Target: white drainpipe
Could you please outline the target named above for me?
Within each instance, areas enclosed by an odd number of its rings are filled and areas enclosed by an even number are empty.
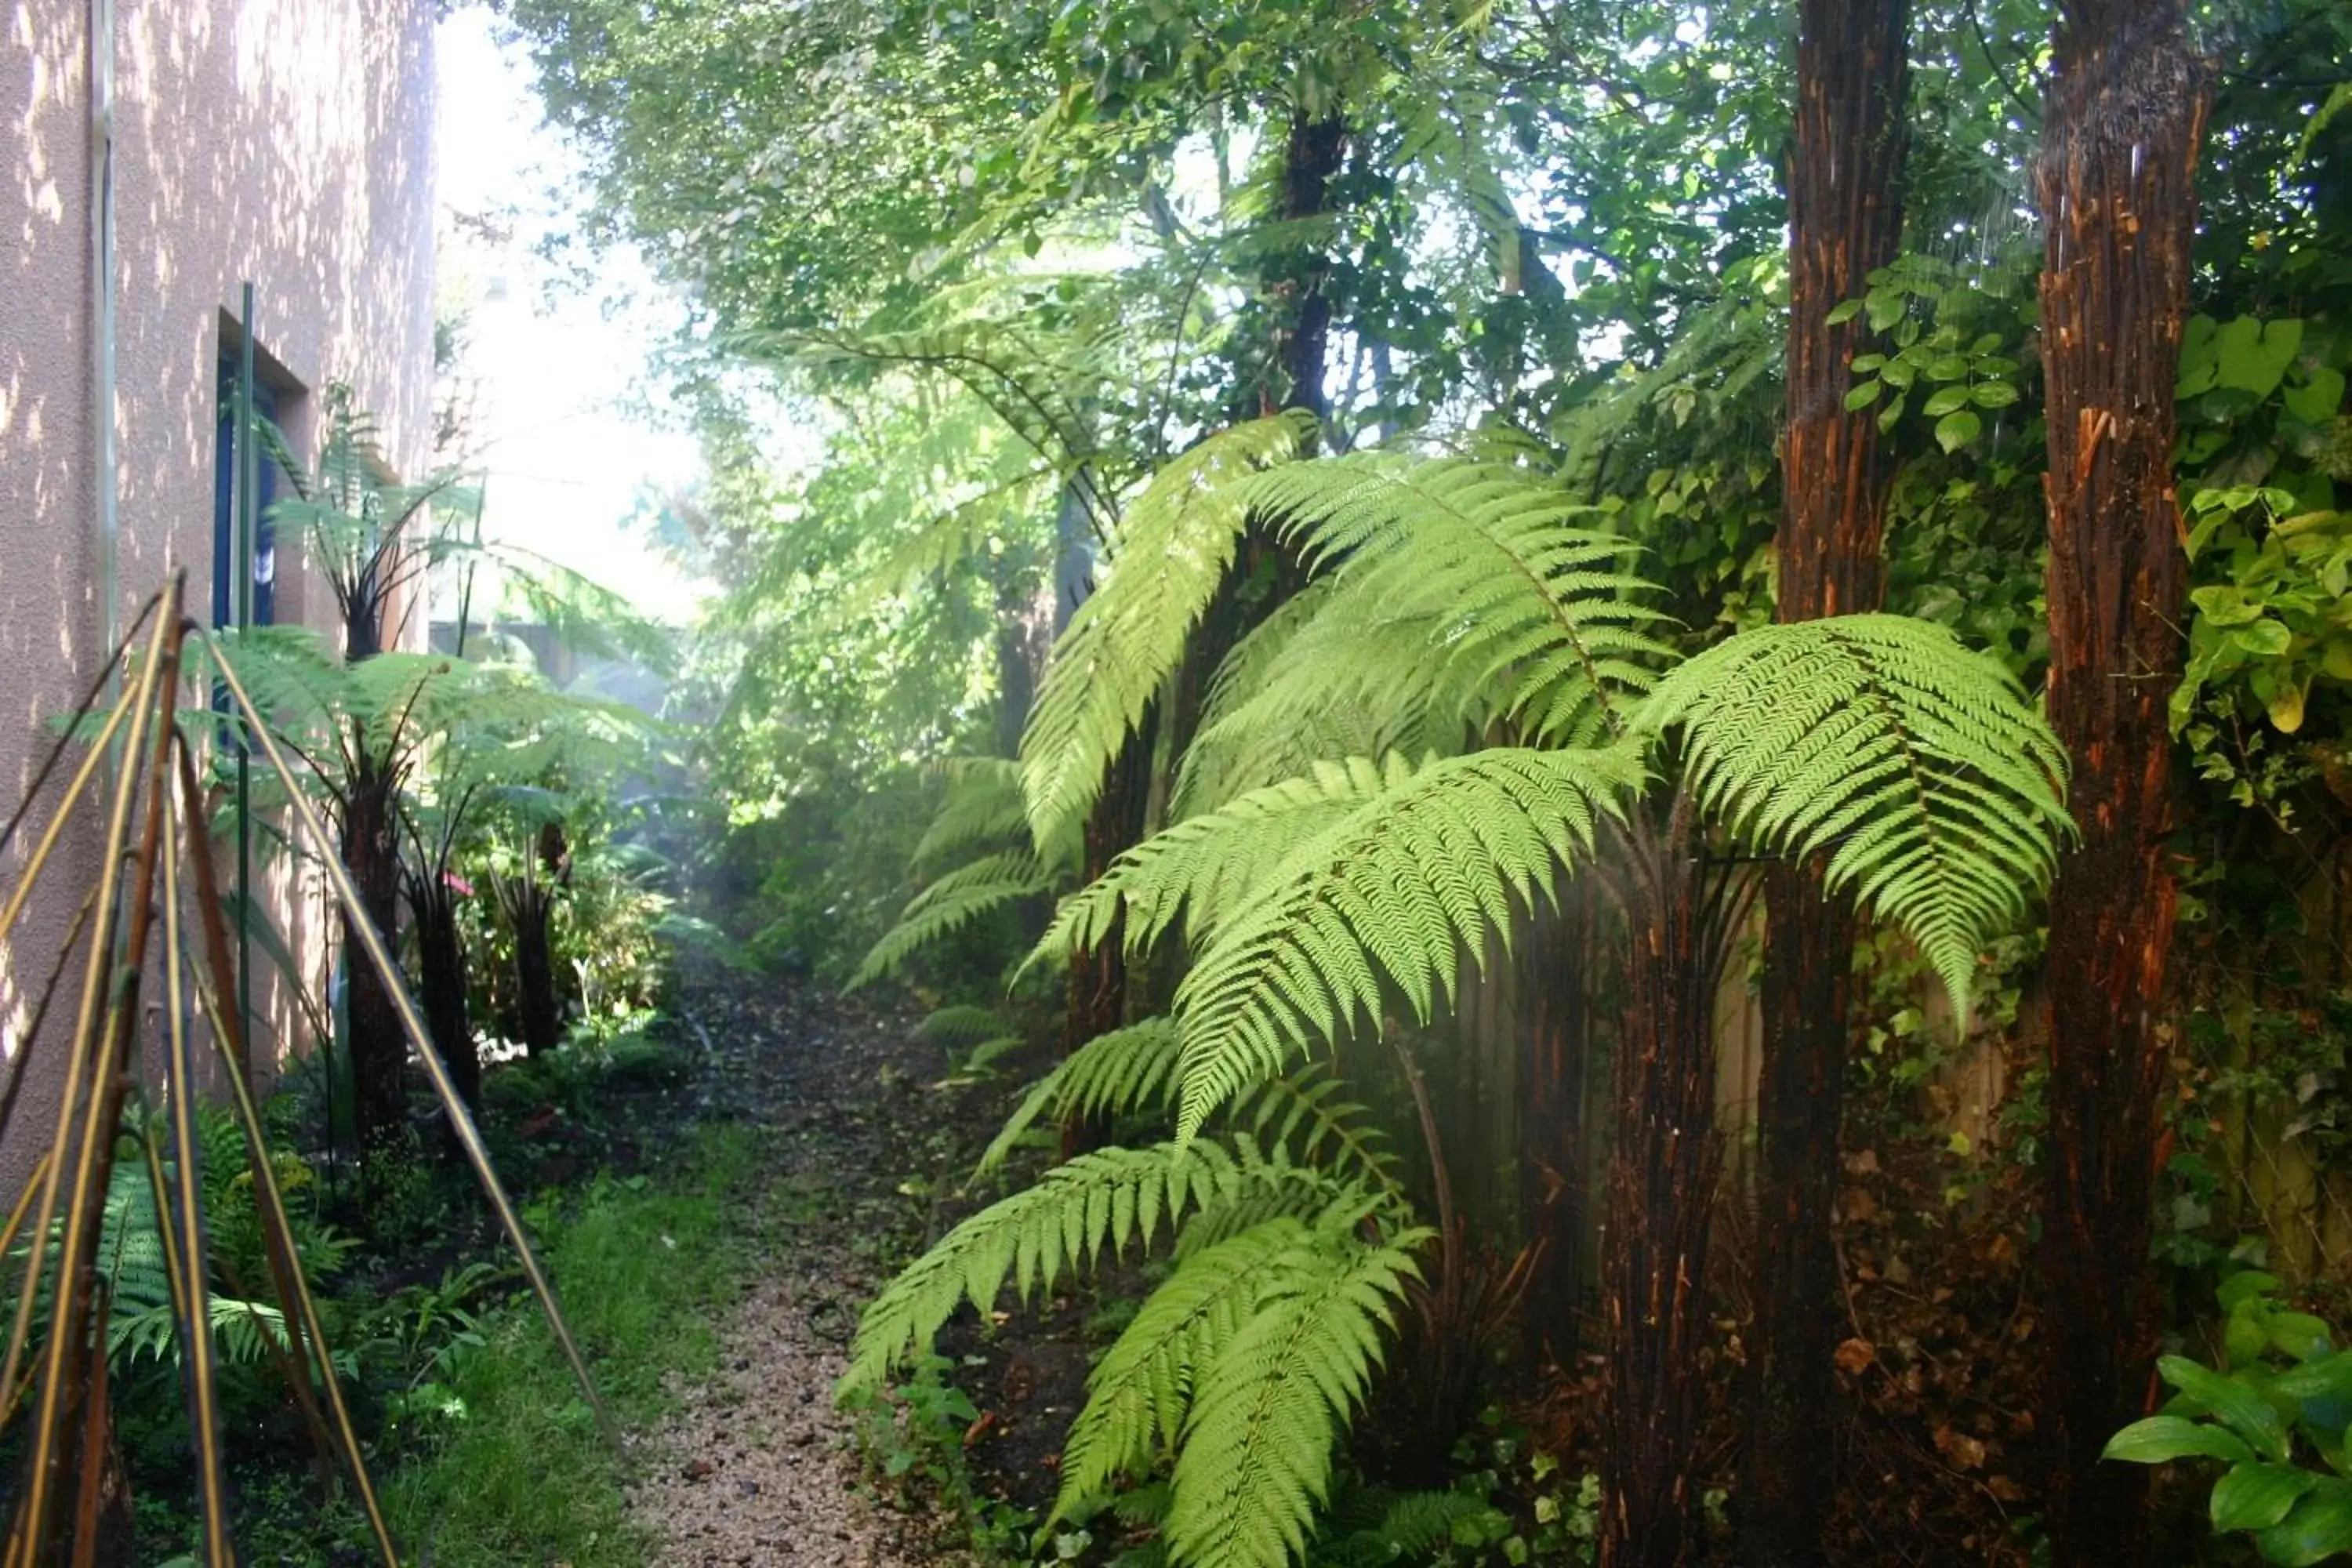
[[[116,449],[116,397],[114,114],[115,0],[89,0],[91,229],[93,480],[96,497],[96,544],[100,657],[111,652],[119,635],[118,531],[118,488]]]

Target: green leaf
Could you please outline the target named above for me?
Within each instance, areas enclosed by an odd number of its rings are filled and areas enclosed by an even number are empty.
[[[2021,395],[2013,384],[2000,381],[1985,381],[1976,384],[1970,390],[1970,396],[1977,406],[1989,409],[1996,409],[2011,405],[2018,401]]]
[[[2103,1451],[2102,1458],[2143,1464],[2161,1464],[2193,1456],[2210,1457],[2235,1464],[2252,1463],[2254,1456],[2242,1440],[2222,1427],[2174,1415],[2160,1415],[2138,1420],[2114,1435]]]
[[[1839,325],[1853,320],[1863,312],[1865,301],[1856,299],[1844,300],[1833,307],[1826,315],[1825,323],[1832,326]]]
[[[2283,1461],[2289,1456],[2288,1438],[2284,1418],[2263,1395],[2237,1378],[2225,1375],[2185,1357],[2168,1355],[2159,1358],[2158,1370],[2164,1380],[2203,1406],[2261,1453]]]
[[[1958,382],[1968,375],[1968,363],[1965,356],[1958,354],[1947,354],[1938,357],[1930,363],[1926,371],[1930,379],[1939,382]]]
[[[1878,428],[1882,434],[1889,432],[1898,423],[1906,409],[1906,398],[1898,396],[1880,410],[1877,417]]]
[[[1879,397],[1882,388],[1881,382],[1874,380],[1861,383],[1850,390],[1844,399],[1844,407],[1849,413],[1871,406]]]
[[[2322,425],[2334,418],[2341,407],[2346,387],[2346,378],[2341,372],[2331,367],[2320,367],[2302,386],[2290,386],[2283,393],[2282,401],[2288,413],[2297,420],[2309,425]]]
[[[1923,405],[1923,413],[1931,417],[1939,417],[1966,406],[1969,401],[1969,391],[1966,386],[1949,385],[1938,389],[1928,397]]]
[[[2295,1502],[2321,1479],[2317,1474],[2290,1466],[2255,1462],[2237,1464],[2214,1485],[2209,1502],[2212,1527],[2216,1531],[2263,1531],[2280,1522]]]
[[[2322,1477],[2294,1505],[2285,1519],[2259,1534],[2257,1544],[2266,1561],[2288,1568],[2301,1568],[2322,1562],[2337,1553],[2352,1550],[2352,1483]]]
[[[2300,1400],[2352,1394],[2352,1351],[2317,1358],[2283,1373],[2272,1385],[2277,1393]]]
[[[1879,353],[1867,353],[1855,356],[1849,362],[1849,370],[1856,374],[1868,374],[1879,370],[1887,363],[1885,355]]]
[[[1981,418],[1973,411],[1963,409],[1946,416],[1938,421],[1935,428],[1936,437],[1941,447],[1948,454],[1976,439],[1981,429]]]
[[[2259,400],[2276,389],[2298,351],[2303,334],[2303,321],[2291,318],[2266,322],[2247,315],[2221,326],[2215,340],[2218,385],[2247,392]]]

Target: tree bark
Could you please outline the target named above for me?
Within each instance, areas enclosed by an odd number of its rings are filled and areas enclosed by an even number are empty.
[[[2040,291],[2048,441],[2050,716],[2073,755],[2072,805],[2084,838],[2053,889],[2047,961],[2050,1161],[2040,1254],[2046,1367],[2040,1426],[2047,1443],[2047,1511],[2056,1564],[2123,1564],[2147,1560],[2144,1468],[2098,1462],[2105,1439],[2143,1411],[2157,1333],[2149,1261],[2155,1116],[2166,1050],[2159,1025],[2176,891],[2163,845],[2172,821],[2166,703],[2179,677],[2185,565],[2170,469],[2176,377],[2195,217],[2194,173],[2210,89],[2209,66],[2190,51],[2178,0],[2063,0],[2037,177],[2047,248]]]
[[[470,1110],[480,1109],[481,1062],[468,1018],[466,960],[452,889],[429,869],[413,875],[407,892],[418,952],[420,1004],[435,1047],[443,1058],[462,1100]]]
[[[1330,268],[1328,253],[1319,247],[1302,251],[1286,281],[1295,292],[1295,307],[1278,339],[1279,358],[1289,382],[1282,406],[1307,409],[1323,423],[1332,412],[1325,384],[1333,309],[1328,290]],[[1330,209],[1330,182],[1339,173],[1347,144],[1347,126],[1339,116],[1311,120],[1302,112],[1294,112],[1287,132],[1284,173],[1282,217],[1294,221],[1318,216]]]
[[[1595,904],[1589,881],[1571,881],[1557,911],[1538,909],[1524,948],[1525,982],[1520,990],[1519,1160],[1521,1226],[1533,1256],[1521,1308],[1523,1369],[1531,1378],[1547,1364],[1570,1366],[1579,1345],[1579,1317],[1586,1283],[1585,1232],[1588,1217],[1585,1097],[1592,1033],[1591,974]]]
[[[1708,911],[1708,879],[1686,810],[1678,807],[1666,829],[1630,845],[1624,888],[1627,924],[1623,1018],[1615,1077],[1616,1137],[1611,1163],[1604,1292],[1610,1332],[1600,1563],[1603,1568],[1675,1568],[1693,1561],[1699,1409],[1706,1375],[1700,1355],[1706,1327],[1706,1273],[1719,1157],[1714,1125],[1715,1067],[1712,1006],[1720,951]]]
[[[407,1123],[404,1076],[407,1047],[404,1026],[391,994],[366,955],[353,914],[345,910],[341,921],[341,950],[346,971],[347,1041],[353,1080],[356,1129],[362,1163],[397,1138]],[[354,748],[363,761],[346,784],[341,854],[361,898],[363,915],[392,945],[395,942],[401,868],[394,817],[396,785],[362,741]]]
[[[1883,520],[1892,477],[1873,414],[1845,410],[1851,360],[1868,334],[1863,319],[1832,324],[1833,308],[1864,292],[1868,273],[1893,261],[1900,247],[1906,0],[1804,0],[1801,7],[1796,127],[1788,182],[1791,247],[1782,524],[1777,540],[1778,618],[1784,623],[1878,609],[1884,601]],[[1762,978],[1763,1059],[1758,1106],[1757,1274],[1741,1521],[1745,1561],[1762,1568],[1816,1563],[1835,1487],[1834,1353],[1840,1287],[1832,1227],[1846,1058],[1854,921],[1851,901],[1827,894],[1820,863],[1772,867],[1766,874],[1766,960]]]

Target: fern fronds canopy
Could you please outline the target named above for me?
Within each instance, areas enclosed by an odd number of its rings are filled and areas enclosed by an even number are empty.
[[[964,1220],[886,1288],[864,1313],[842,1385],[845,1394],[877,1388],[892,1365],[928,1348],[950,1314],[967,1300],[984,1311],[991,1309],[1009,1280],[1022,1299],[1136,1242],[1147,1247],[1189,1215],[1270,1193],[1287,1194],[1300,1213],[1321,1213],[1347,1186],[1324,1172],[1297,1163],[1279,1147],[1265,1151],[1244,1135],[1138,1149],[1112,1148],[1084,1154],[1050,1171],[1034,1184]]]
[[[897,973],[916,952],[957,932],[982,916],[1029,897],[1041,896],[1052,890],[1053,877],[1030,851],[1022,849],[988,856],[943,875],[911,900],[898,921],[876,942],[853,974],[845,988],[853,990]]]
[[[1165,1529],[1173,1563],[1223,1568],[1282,1568],[1305,1552],[1318,1506],[1328,1499],[1335,1440],[1362,1401],[1383,1356],[1382,1337],[1407,1280],[1419,1276],[1412,1254],[1429,1234],[1416,1231],[1379,1245],[1325,1236],[1298,1254],[1298,1272],[1283,1278],[1199,1375],[1172,1476],[1171,1506]]]
[[[1662,680],[1637,717],[1644,733],[1682,731],[1685,788],[1737,832],[1771,852],[1802,858],[1823,854],[1830,888],[1850,890],[1874,914],[1907,933],[1931,963],[1966,1026],[1974,969],[1984,943],[2020,917],[2053,875],[2060,845],[2073,831],[2063,798],[2067,762],[2059,741],[2010,672],[1936,624],[1893,615],[1862,615],[1750,629],[1693,658]]]
[[[1558,873],[1589,851],[1598,818],[1618,815],[1644,775],[1633,750],[1547,752],[1501,748],[1436,761],[1393,783],[1297,847],[1265,879],[1260,891],[1222,924],[1174,997],[1184,1052],[1180,1138],[1197,1131],[1211,1110],[1249,1083],[1276,1075],[1299,1048],[1343,1036],[1360,1016],[1377,1020],[1389,985],[1425,1021],[1458,980],[1457,952],[1482,952],[1487,931],[1509,931],[1513,913],[1551,895]]]
[[[1311,416],[1294,411],[1213,434],[1160,469],[1120,520],[1111,568],[1097,592],[1079,606],[1057,641],[1021,743],[1022,774],[1033,831],[1040,845],[1054,842],[1091,811],[1109,766],[1184,656],[1189,638],[1226,576],[1249,513],[1249,499],[1234,479],[1296,457],[1312,426]]]
[[[1182,921],[1196,943],[1212,936],[1282,866],[1292,849],[1390,787],[1410,780],[1415,769],[1407,759],[1392,756],[1377,763],[1364,758],[1314,763],[1306,774],[1253,791],[1214,812],[1185,820],[1121,854],[1099,879],[1065,900],[1029,961],[1092,950],[1108,937],[1123,911],[1126,946],[1139,952]]]
[[[1654,604],[1658,591],[1626,566],[1634,548],[1622,537],[1577,524],[1592,511],[1547,476],[1528,468],[1486,460],[1448,458],[1407,465],[1375,452],[1269,470],[1244,486],[1253,503],[1278,518],[1311,563],[1330,565],[1341,574],[1326,616],[1428,626],[1420,652],[1433,696],[1465,711],[1473,705],[1509,718],[1528,742],[1568,747],[1592,745],[1618,727],[1614,716],[1629,696],[1646,690],[1672,650],[1650,631],[1670,618]]]

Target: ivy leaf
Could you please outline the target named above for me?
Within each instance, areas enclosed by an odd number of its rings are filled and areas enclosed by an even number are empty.
[[[1853,320],[1861,313],[1864,307],[1864,301],[1859,299],[1852,299],[1843,301],[1833,307],[1827,314],[1825,320],[1827,325],[1835,326]]]
[[[1923,413],[1931,417],[1939,417],[1965,406],[1970,399],[1968,388],[1958,385],[1948,385],[1939,389],[1931,395],[1923,405]]]
[[[1963,409],[1947,415],[1938,421],[1935,428],[1936,437],[1944,452],[1950,453],[1973,441],[1981,430],[1981,419],[1972,411]]]
[[[2000,381],[1979,382],[1970,390],[1970,397],[1979,407],[1995,409],[2011,405],[2019,400],[2020,394],[2013,384]]]
[[[1940,356],[1930,363],[1926,371],[1931,379],[1940,382],[1955,382],[1962,380],[1968,374],[1968,363],[1965,356],[1955,353]]]
[[[1877,401],[1882,390],[1882,383],[1874,380],[1861,383],[1850,390],[1844,399],[1844,407],[1850,413],[1869,407]]]
[[[2175,1415],[2158,1415],[2135,1422],[2116,1433],[2103,1449],[2102,1458],[2152,1465],[2194,1456],[2214,1458],[2236,1464],[2252,1463],[2252,1452],[2242,1439],[2221,1427]]]
[[[1877,419],[1879,431],[1883,434],[1889,432],[1897,424],[1905,411],[1907,400],[1906,396],[1899,395],[1880,410]]]

